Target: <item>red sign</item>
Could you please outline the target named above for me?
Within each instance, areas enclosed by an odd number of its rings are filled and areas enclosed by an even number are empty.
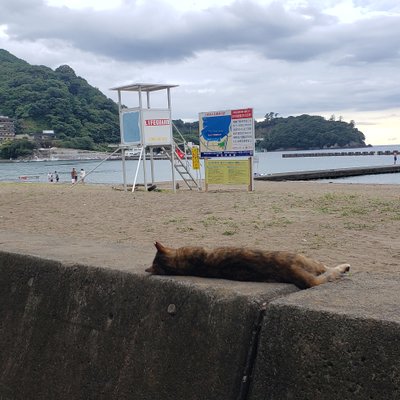
[[[185,153],[177,147],[175,150],[176,155],[181,159],[183,159],[185,155]]]
[[[249,108],[245,109],[231,110],[231,118],[233,119],[237,119],[252,118],[252,108]]]
[[[170,122],[168,118],[164,118],[166,119],[146,119],[145,121],[145,125],[148,126],[161,126],[170,125]]]

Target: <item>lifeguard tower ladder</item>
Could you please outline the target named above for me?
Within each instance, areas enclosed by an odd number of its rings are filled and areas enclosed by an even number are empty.
[[[174,191],[176,190],[175,177],[175,170],[179,173],[183,180],[190,189],[201,189],[198,183],[191,173],[188,161],[188,154],[190,157],[190,149],[181,134],[175,127],[181,139],[179,144],[174,140],[173,133],[173,125],[171,117],[171,102],[170,89],[178,85],[156,84],[135,83],[110,89],[118,91],[118,102],[120,121],[121,142],[119,146],[122,153],[123,172],[124,190],[127,190],[126,167],[125,151],[128,150],[138,153],[139,157],[132,190],[133,192],[135,189],[137,177],[141,161],[143,166],[144,186],[147,190],[148,185],[147,180],[146,162],[147,150],[149,150],[151,171],[151,184],[154,185],[154,161],[153,152],[154,148],[162,148],[171,163],[172,186]],[[162,90],[166,90],[167,96],[167,108],[150,108],[150,93]],[[129,108],[123,106],[122,99],[122,91],[131,92],[138,92],[139,107]],[[143,107],[143,103],[142,94],[146,93],[146,107]]]

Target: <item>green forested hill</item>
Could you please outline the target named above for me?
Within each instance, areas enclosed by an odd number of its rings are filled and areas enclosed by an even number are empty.
[[[260,148],[264,148],[271,151],[281,149],[300,149],[302,150],[313,149],[353,147],[366,147],[364,134],[355,127],[354,121],[347,123],[342,121],[340,116],[338,120],[333,116],[328,120],[320,116],[313,116],[305,114],[296,117],[290,116],[286,118],[278,117],[276,113],[267,113],[264,121],[256,123],[256,137],[262,139],[259,143]]]
[[[0,48],[0,114],[14,118],[17,122],[17,133],[36,133],[45,130],[55,130],[57,140],[51,145],[88,149],[93,149],[107,143],[118,143],[120,138],[118,115],[118,108],[115,102],[108,98],[97,89],[88,84],[86,80],[77,76],[69,65],[63,65],[54,70],[44,66],[33,66]],[[281,149],[312,149],[338,147],[365,147],[365,137],[355,126],[354,122],[347,123],[333,117],[328,120],[319,116],[302,115],[297,117],[281,118],[275,113],[271,112],[265,115],[265,120],[255,124],[256,138],[262,139],[257,145],[270,151]],[[175,125],[187,140],[198,143],[198,122],[186,123],[181,120],[175,120]],[[31,147],[24,143],[15,143],[14,147],[22,147],[28,151]]]
[[[54,71],[46,66],[33,66],[4,50],[0,49],[0,115],[5,115],[17,119],[17,133],[32,133],[44,130],[54,130],[58,138],[73,147],[93,148],[96,144],[118,142],[119,138],[119,126],[117,105],[98,90],[89,85],[84,79],[77,77],[72,69],[67,64],[59,67]]]

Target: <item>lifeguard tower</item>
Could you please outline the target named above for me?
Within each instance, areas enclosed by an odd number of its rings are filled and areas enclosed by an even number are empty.
[[[178,130],[178,133],[183,141],[182,143],[178,143],[174,140],[173,133],[173,123],[171,117],[171,96],[170,89],[178,85],[156,84],[134,83],[110,89],[118,91],[118,105],[119,109],[121,141],[119,147],[121,149],[122,157],[124,190],[127,190],[126,151],[132,154],[136,154],[138,158],[138,162],[133,183],[132,192],[135,188],[138,174],[141,163],[143,167],[144,186],[147,191],[148,185],[148,181],[146,165],[147,155],[150,159],[151,175],[151,185],[154,185],[154,159],[153,150],[156,148],[162,148],[164,154],[171,162],[171,169],[172,185],[174,192],[176,188],[175,179],[175,172],[176,170],[190,189],[200,189],[199,184],[191,173],[187,159],[189,149],[186,145],[186,142]],[[151,108],[150,98],[150,94],[157,91],[166,91],[167,101],[167,107],[163,108]],[[138,92],[138,106],[131,108],[124,106],[122,100],[122,92]],[[146,94],[146,107],[143,106],[143,95]],[[183,150],[178,146],[183,144]]]

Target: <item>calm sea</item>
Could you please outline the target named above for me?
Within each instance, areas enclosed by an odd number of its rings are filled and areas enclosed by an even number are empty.
[[[60,177],[60,182],[70,182],[70,172],[73,166],[79,171],[83,167],[88,175],[86,179],[88,183],[123,184],[122,161],[107,161],[99,165],[101,161],[42,161],[20,162],[6,162],[0,163],[0,181],[21,182],[20,177],[28,177],[30,181],[47,182],[47,173],[57,171]],[[254,172],[262,174],[267,174],[283,172],[319,170],[355,167],[393,165],[393,155],[342,156],[282,158],[282,154],[288,154],[292,152],[268,152],[266,153],[256,153],[254,165]],[[336,179],[319,180],[323,182],[364,183],[385,184],[400,184],[400,172],[391,174],[371,175]],[[156,160],[155,165],[155,181],[171,181],[171,169],[170,162],[166,160]],[[351,151],[391,151],[395,150],[400,151],[400,145],[392,145],[390,146],[379,146],[357,149],[351,149]],[[133,182],[136,169],[137,161],[129,160],[127,164],[127,176],[128,184]],[[341,150],[317,150],[309,153],[332,153]],[[140,168],[137,183],[143,183],[143,172]],[[148,164],[147,170],[148,182],[150,173],[150,165]]]

